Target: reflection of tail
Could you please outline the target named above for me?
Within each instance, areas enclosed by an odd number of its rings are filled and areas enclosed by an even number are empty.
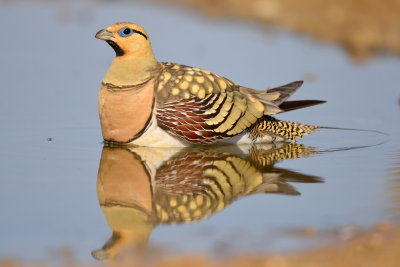
[[[269,146],[263,145],[253,145],[249,152],[249,160],[256,166],[262,169],[266,167],[270,166],[277,162],[289,159],[304,158],[314,154],[318,154],[314,148],[294,143],[277,143]]]
[[[289,159],[304,158],[317,153],[312,147],[308,147],[301,144],[291,143],[279,143],[273,145],[268,149],[264,146],[258,145],[254,145],[249,152],[249,159],[252,164],[262,171],[263,175],[263,182],[261,185],[254,189],[252,193],[276,193],[290,195],[300,195],[300,194],[295,187],[286,182],[316,183],[323,182],[322,178],[293,171],[286,169],[274,167],[274,163]]]

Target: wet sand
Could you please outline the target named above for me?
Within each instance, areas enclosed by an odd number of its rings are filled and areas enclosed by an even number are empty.
[[[386,222],[383,222],[370,229],[359,231],[350,237],[346,237],[346,229],[343,228],[336,231],[340,239],[347,239],[326,246],[301,252],[282,254],[240,254],[220,260],[218,260],[198,254],[194,254],[174,257],[166,256],[162,253],[153,255],[150,259],[142,260],[136,257],[124,262],[109,262],[108,264],[112,266],[148,266],[163,267],[172,266],[176,267],[190,266],[194,267],[201,266],[231,266],[235,267],[254,266],[274,266],[272,267],[308,266],[397,266],[400,259],[400,229]],[[12,267],[25,266],[17,260],[0,260],[0,267]],[[63,257],[64,260],[62,266],[97,266],[97,264],[76,264],[71,258]],[[35,264],[29,264],[29,266],[49,266],[51,265]],[[318,233],[312,231],[308,231],[303,234],[308,234],[313,235]]]

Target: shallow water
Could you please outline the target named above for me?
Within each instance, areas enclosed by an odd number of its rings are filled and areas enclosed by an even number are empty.
[[[96,186],[100,159],[103,148],[97,112],[97,91],[101,80],[113,56],[113,51],[105,44],[93,38],[97,31],[117,21],[134,21],[144,25],[151,36],[155,53],[160,61],[171,61],[208,69],[249,87],[260,88],[272,87],[295,80],[311,77],[293,99],[325,99],[327,104],[281,115],[277,118],[312,124],[331,126],[380,130],[384,133],[327,130],[305,137],[300,143],[318,152],[306,158],[284,159],[275,163],[273,167],[318,178],[319,183],[307,183],[290,180],[284,181],[302,195],[272,194],[256,194],[241,198],[205,220],[174,226],[163,224],[153,228],[148,245],[166,247],[174,253],[203,251],[212,255],[240,251],[286,251],[303,249],[321,241],[290,234],[292,230],[311,226],[317,229],[327,229],[351,225],[370,226],[382,220],[399,221],[399,178],[397,170],[400,160],[399,134],[400,60],[383,56],[361,64],[352,62],[336,47],[281,31],[268,34],[254,24],[232,21],[214,20],[174,7],[145,4],[113,4],[88,2],[56,4],[40,3],[0,4],[0,21],[3,26],[0,59],[1,86],[0,95],[0,158],[2,174],[0,181],[0,258],[12,256],[26,260],[52,260],[55,254],[63,254],[70,247],[78,260],[86,262],[92,260],[91,252],[102,247],[112,233],[100,206]],[[242,152],[240,159],[247,160],[249,156]]]

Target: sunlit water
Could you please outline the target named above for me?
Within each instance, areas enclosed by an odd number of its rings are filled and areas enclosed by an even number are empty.
[[[320,183],[299,183],[287,181],[301,196],[282,194],[256,194],[239,199],[205,220],[175,226],[159,225],[152,230],[149,242],[150,246],[163,246],[176,253],[202,251],[213,255],[224,252],[247,251],[286,251],[305,248],[313,244],[313,240],[288,235],[286,230],[311,226],[317,229],[327,229],[350,225],[370,226],[382,220],[398,220],[399,191],[398,186],[399,175],[394,171],[399,165],[399,134],[400,60],[384,57],[357,64],[349,60],[341,50],[334,46],[320,43],[282,31],[271,34],[254,24],[205,18],[183,9],[145,4],[89,4],[0,4],[1,35],[0,50],[0,138],[0,162],[2,174],[0,182],[0,258],[13,256],[27,260],[49,260],[51,254],[65,247],[71,247],[80,261],[92,261],[91,252],[102,247],[110,237],[112,232],[100,207],[96,186],[102,147],[97,111],[97,91],[101,80],[114,54],[109,46],[93,38],[97,31],[117,21],[133,21],[142,24],[150,34],[155,53],[160,61],[171,61],[208,69],[246,86],[260,89],[279,85],[313,75],[316,81],[306,82],[294,99],[324,99],[329,103],[316,107],[283,114],[277,118],[320,125],[381,130],[388,135],[378,133],[327,130],[306,137],[299,142],[320,152],[305,158],[283,160],[276,163],[274,167],[321,178]]]

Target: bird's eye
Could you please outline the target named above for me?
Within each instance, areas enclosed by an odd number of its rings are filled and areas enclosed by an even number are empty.
[[[134,32],[133,30],[128,27],[123,27],[125,28],[121,28],[118,33],[120,33],[118,34],[122,37],[127,37],[133,34]]]

